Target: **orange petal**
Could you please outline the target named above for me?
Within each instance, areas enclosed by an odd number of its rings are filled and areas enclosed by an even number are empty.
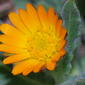
[[[29,62],[29,60],[24,60],[26,61],[23,61],[15,65],[12,71],[13,74],[16,75],[22,73],[27,66],[28,68]]]
[[[26,5],[27,11],[28,16],[32,19],[31,20],[35,26],[37,24],[38,25],[40,25],[40,23],[38,15],[36,10],[33,6],[32,4],[28,4]],[[35,22],[36,24],[34,24]],[[29,20],[29,19],[28,18],[28,20]]]
[[[26,53],[27,51],[28,50],[19,48],[17,49],[16,47],[12,47],[2,44],[0,46],[0,51],[2,52],[15,53]]]
[[[6,45],[16,47],[25,48],[26,47],[27,39],[26,40],[24,36],[19,36],[21,35],[17,36],[13,35],[9,36],[5,35],[0,35],[0,42],[4,43]],[[17,41],[17,42],[16,43],[16,41]]]
[[[59,61],[59,60],[61,56],[62,55],[58,53],[53,56],[52,57],[51,61],[55,62]]]
[[[28,33],[27,27],[23,24],[23,22],[21,20],[19,15],[13,12],[12,11],[9,15],[9,19],[10,19],[13,25],[17,27],[17,30],[18,28],[21,32],[29,34]]]
[[[27,12],[24,10],[20,8],[18,11],[19,11],[20,18],[21,18],[23,22],[27,27],[28,30],[30,30],[32,26],[32,22],[30,22],[31,18],[29,21],[30,16],[28,16]]]
[[[29,34],[32,32],[36,33],[35,32],[39,27],[40,29],[39,25],[40,27],[39,22],[40,21],[36,21],[36,19],[34,19],[34,16],[29,15],[25,10],[21,9],[17,10],[19,11],[19,14],[23,22],[27,27],[29,31],[28,35]],[[29,11],[30,11],[30,10],[29,9]],[[38,17],[37,19],[38,20]]]
[[[46,68],[49,70],[54,70],[56,66],[56,63],[54,62],[48,61],[46,65]]]
[[[24,35],[22,33],[12,26],[8,24],[1,24],[0,29],[0,30],[7,35],[12,35],[14,33],[19,34],[22,35],[20,34]]]
[[[50,23],[55,25],[57,23],[58,17],[53,8],[49,8],[48,13],[48,18],[50,22]]]
[[[26,59],[30,58],[30,55],[28,53],[26,54],[14,55],[8,57],[2,62],[5,64],[10,64],[18,62],[23,60]]]
[[[25,76],[31,73],[33,69],[34,68],[29,66],[21,73]]]
[[[38,8],[38,13],[40,20],[40,21],[44,28],[43,29],[48,29],[49,27],[48,18],[47,17],[47,13],[43,6],[41,5],[39,5]],[[46,28],[46,27],[47,27],[48,28]]]
[[[59,32],[61,32],[62,24],[62,20],[61,19],[57,21],[56,28],[56,34],[58,38],[61,33]]]
[[[57,51],[60,51],[63,47],[64,49],[65,43],[66,45],[66,40],[61,40],[63,41],[57,42],[57,46],[56,47]]]
[[[5,33],[5,35],[9,36],[20,37],[24,37],[25,39],[26,35],[25,35],[18,30],[16,30],[18,29],[8,24],[3,24],[0,26],[0,30],[4,33]],[[16,36],[15,34],[16,32]]]
[[[64,49],[63,48],[60,52],[60,55],[63,56],[66,54],[66,50]]]
[[[33,6],[32,4],[28,4],[27,3],[26,8],[28,15],[32,17],[33,18],[35,18],[32,20],[37,20],[39,23],[37,11],[36,10]]]
[[[53,56],[52,57],[51,61],[55,62],[59,61],[61,57],[65,55],[66,53],[65,49],[62,49],[61,51],[57,53]]]
[[[24,75],[28,75],[31,71],[32,73],[32,71],[34,67],[38,62],[37,60],[31,59],[31,61],[30,59],[28,63],[30,64],[27,66],[27,69],[26,67],[22,73]]]
[[[39,72],[44,65],[46,63],[42,62],[40,62],[36,64],[33,69],[33,72],[37,73],[38,72]]]

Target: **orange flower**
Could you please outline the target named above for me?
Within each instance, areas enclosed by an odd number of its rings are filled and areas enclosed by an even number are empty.
[[[8,24],[3,24],[0,26],[0,30],[4,33],[1,35],[0,36],[0,42],[2,42],[2,44],[0,44],[0,51],[8,53],[12,53],[13,54],[9,56],[2,62],[5,64],[12,64],[13,62],[14,67],[12,71],[12,72],[14,75],[21,74],[26,75],[30,73],[31,72],[39,72],[42,68],[46,68],[49,70],[54,70],[56,65],[56,61],[57,63],[60,59],[66,52],[64,48],[65,47],[66,39],[65,41],[66,30],[62,25],[62,20],[60,19],[58,19],[58,17],[53,8],[49,8],[47,12],[46,11],[43,6],[39,5],[37,11],[31,4],[27,4],[26,6],[26,10],[20,9],[18,10],[18,14],[12,12],[9,14],[9,18],[13,25],[14,26],[12,26]]]

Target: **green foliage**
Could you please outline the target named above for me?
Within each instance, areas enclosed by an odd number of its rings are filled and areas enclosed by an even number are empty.
[[[74,43],[75,40],[78,36],[79,27],[81,20],[80,19],[80,15],[78,9],[77,8],[74,0],[69,0],[65,3],[62,13],[62,17],[64,21],[65,26],[68,32],[68,36],[67,37],[68,42],[67,45],[68,43],[67,49],[69,53],[73,53],[71,52],[75,49],[74,46],[75,48]]]
[[[64,24],[67,30],[67,47],[66,48],[68,55],[65,56],[65,60],[63,58],[63,61],[68,61],[67,62],[66,66],[67,65],[69,65],[70,68],[72,66],[70,65],[73,58],[74,56],[75,58],[74,54],[74,50],[78,47],[80,42],[78,38],[79,36],[79,28],[81,20],[81,18],[78,10],[76,5],[75,0],[68,0],[64,5],[62,12],[62,17],[64,21]],[[76,39],[77,41],[75,44]],[[70,70],[69,68],[68,70]]]
[[[60,85],[85,85],[85,74],[77,76],[74,77],[72,75],[69,79],[62,84]]]

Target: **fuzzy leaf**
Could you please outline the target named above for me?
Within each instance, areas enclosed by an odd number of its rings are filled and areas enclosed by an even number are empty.
[[[68,40],[67,45],[68,43],[67,47],[67,51],[72,54],[72,53],[75,48],[74,47],[74,42],[78,36],[79,25],[80,25],[81,20],[80,15],[75,3],[75,0],[68,0],[65,4],[63,8],[62,15],[63,21],[64,19],[64,24],[68,32],[67,37],[67,42]],[[77,43],[78,43],[78,42],[77,41]]]
[[[81,74],[83,75],[75,76],[71,76],[68,80],[61,84],[62,85],[85,85],[85,74]]]

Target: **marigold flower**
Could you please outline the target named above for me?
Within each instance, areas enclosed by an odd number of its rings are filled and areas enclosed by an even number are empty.
[[[1,35],[0,36],[0,42],[2,42],[2,44],[0,44],[0,51],[8,53],[12,53],[13,54],[9,56],[2,62],[5,64],[13,64],[14,66],[12,73],[15,75],[20,74],[27,75],[32,72],[38,72],[43,68],[45,68],[49,70],[54,70],[56,66],[56,64],[60,59],[66,52],[64,48],[65,47],[66,39],[65,41],[66,30],[63,26],[62,24],[62,20],[60,19],[58,19],[58,17],[53,8],[49,8],[47,12],[46,11],[42,5],[39,5],[37,11],[31,4],[27,4],[26,6],[26,10],[20,9],[18,10],[18,14],[13,12],[12,11],[9,15],[9,18],[13,25],[14,26],[12,26],[8,24],[3,24],[0,26],[0,30],[4,33]]]

